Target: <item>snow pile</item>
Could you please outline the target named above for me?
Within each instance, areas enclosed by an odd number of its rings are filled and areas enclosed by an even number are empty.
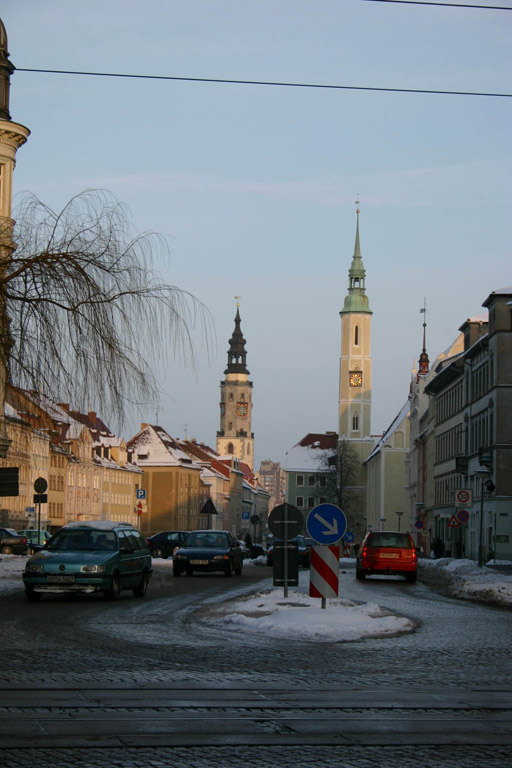
[[[321,609],[321,599],[311,598],[300,589],[289,592],[288,598],[283,598],[283,590],[279,588],[259,593],[254,596],[225,604],[219,612],[213,614],[213,620],[223,626],[230,625],[244,631],[280,638],[290,637],[319,642],[339,642],[354,641],[369,637],[391,636],[413,631],[415,627],[415,623],[406,618],[397,616],[375,604],[360,604],[344,599],[328,599],[326,609]]]
[[[452,595],[457,597],[497,603],[503,605],[512,606],[512,562],[506,561],[489,561],[486,566],[480,568],[475,561],[466,559],[458,559],[442,558],[437,560],[419,559],[419,576],[431,574],[444,579],[448,585]],[[501,572],[491,566],[510,566],[510,572]]]
[[[22,576],[28,557],[16,555],[1,555],[0,560],[0,592],[3,594],[18,591],[23,587]]]

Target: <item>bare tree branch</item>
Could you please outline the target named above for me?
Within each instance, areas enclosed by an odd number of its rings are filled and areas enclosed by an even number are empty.
[[[121,424],[128,403],[155,404],[158,400],[157,382],[152,374],[152,363],[174,355],[181,363],[196,365],[192,333],[198,325],[207,347],[211,340],[211,318],[206,307],[189,293],[165,282],[153,266],[157,257],[169,257],[167,241],[155,233],[134,234],[127,210],[106,191],[91,189],[73,197],[60,213],[56,213],[31,194],[23,195],[16,211],[15,241],[18,245],[5,271],[0,268],[0,293],[6,304],[10,337],[2,340],[10,379],[25,388],[44,391],[60,402],[73,402],[83,409],[93,400]]]

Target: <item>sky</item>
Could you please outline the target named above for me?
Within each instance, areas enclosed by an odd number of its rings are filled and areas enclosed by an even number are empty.
[[[11,117],[32,130],[28,143],[18,151],[14,182],[15,194],[27,189],[58,211],[70,197],[88,188],[107,189],[129,207],[136,230],[161,232],[168,238],[171,259],[154,265],[168,282],[194,294],[210,311],[215,341],[207,348],[199,329],[193,332],[198,366],[146,361],[159,377],[162,404],[131,415],[122,435],[128,440],[144,422],[158,423],[175,437],[189,436],[215,447],[220,395],[238,296],[253,390],[256,470],[263,458],[285,463],[285,455],[307,432],[337,431],[341,323],[339,314],[347,291],[356,227],[355,200],[360,200],[360,241],[372,318],[372,433],[379,434],[389,426],[407,398],[413,362],[422,350],[423,299],[427,304],[427,349],[431,360],[452,343],[466,317],[484,314],[482,303],[492,291],[511,284],[511,98],[71,76],[16,71],[11,78]],[[351,0],[121,0],[88,0],[87,4],[58,0],[3,0],[1,16],[7,31],[11,61],[19,69],[49,69],[387,88],[512,93],[511,12]],[[92,405],[104,421],[110,423],[100,404]]]

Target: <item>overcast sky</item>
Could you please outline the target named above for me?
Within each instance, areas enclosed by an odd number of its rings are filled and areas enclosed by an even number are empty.
[[[190,435],[215,447],[220,392],[238,296],[252,382],[256,465],[264,458],[284,462],[286,452],[308,432],[337,430],[340,318],[354,245],[356,218],[354,200],[361,199],[360,237],[372,318],[373,394],[372,433],[383,432],[407,398],[412,366],[422,347],[423,300],[427,298],[427,346],[431,360],[452,342],[466,317],[484,312],[481,304],[491,291],[511,284],[511,98],[141,80],[14,72],[11,83],[11,116],[32,130],[28,144],[18,151],[14,191],[30,190],[56,210],[74,194],[88,188],[105,188],[130,207],[137,230],[154,230],[168,235],[172,257],[164,277],[206,303],[215,322],[216,346],[209,359],[197,333],[198,372],[173,364],[161,375],[162,405],[135,416],[123,435],[128,439],[142,420],[160,423],[172,436]],[[3,0],[1,15],[7,30],[12,63],[18,67],[374,87],[504,93],[512,92],[511,12],[347,0],[92,0]],[[99,404],[91,404],[106,422],[110,420]]]

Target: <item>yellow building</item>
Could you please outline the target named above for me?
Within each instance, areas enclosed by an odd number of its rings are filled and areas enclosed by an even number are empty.
[[[178,443],[159,426],[142,424],[140,432],[127,443],[127,448],[134,464],[142,470],[141,488],[146,498],[141,499],[142,509],[140,529],[144,535],[149,536],[164,530],[193,530],[199,528],[199,514],[202,500],[200,482],[201,467],[179,447]]]

